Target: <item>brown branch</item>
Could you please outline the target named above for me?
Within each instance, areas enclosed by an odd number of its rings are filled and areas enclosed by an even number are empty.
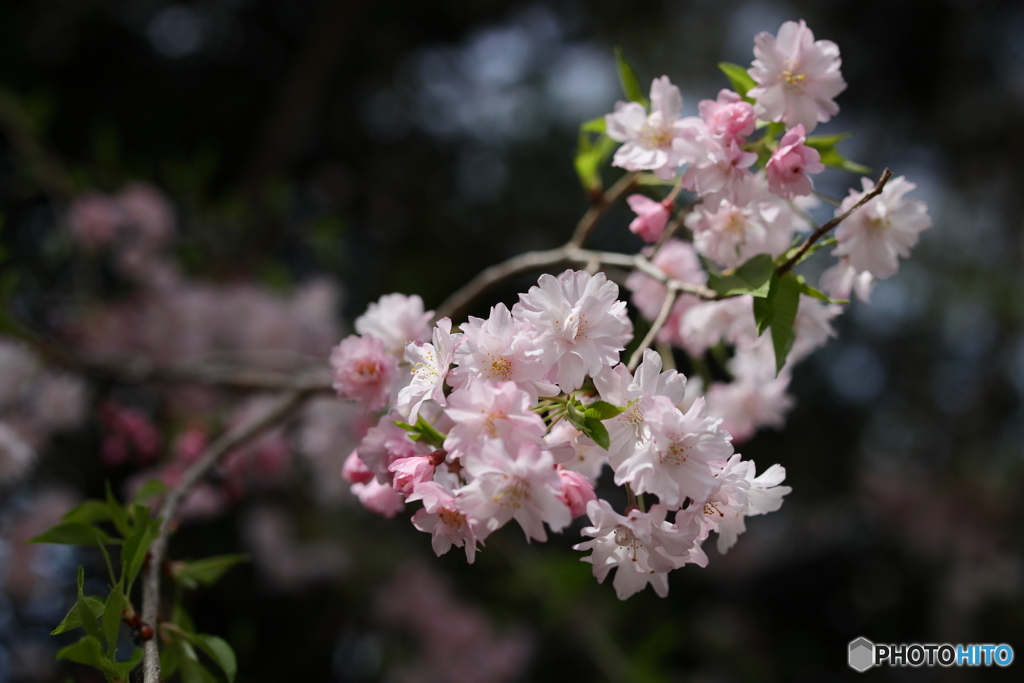
[[[181,482],[168,493],[160,510],[160,523],[157,534],[150,547],[149,563],[144,574],[141,618],[146,623],[157,627],[160,590],[160,577],[168,539],[178,507],[194,486],[229,452],[255,437],[285,418],[311,393],[307,390],[297,389],[282,393],[266,411],[252,420],[221,435],[186,472]],[[160,683],[158,636],[145,641],[143,665],[144,683]]]
[[[572,237],[566,245],[578,248],[582,246],[602,215],[628,192],[634,188],[638,174],[632,171],[623,176],[595,201],[579,221]]]
[[[817,241],[851,215],[856,210],[881,193],[893,173],[886,167],[882,173],[874,188],[866,194],[852,207],[840,215],[835,217],[815,230],[803,243],[794,255],[776,269],[777,276],[782,276],[794,267]]]
[[[672,281],[666,288],[665,297],[658,314],[647,333],[633,353],[627,365],[627,369],[631,371],[635,370],[642,358],[644,352],[651,344],[666,322],[678,296],[679,290],[676,285],[676,281]]]

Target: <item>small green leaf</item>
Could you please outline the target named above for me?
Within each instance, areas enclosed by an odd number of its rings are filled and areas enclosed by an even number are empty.
[[[608,450],[610,446],[610,437],[606,427],[605,427],[600,419],[593,417],[587,417],[585,421],[585,429],[583,430],[597,445],[601,446],[604,450]]]
[[[666,187],[673,187],[676,183],[672,180],[663,180],[652,173],[639,173],[635,178],[634,183],[639,186]]]
[[[586,431],[585,421],[586,417],[581,403],[576,399],[571,399],[566,405],[566,417],[575,428],[581,431]]]
[[[747,92],[757,84],[744,67],[733,63],[725,62],[720,62],[718,65],[719,69],[726,75],[730,82],[734,91],[747,101],[753,103],[753,99],[747,97]]]
[[[616,47],[614,51],[620,79],[624,92],[628,100],[640,103],[646,108],[650,105],[645,95],[635,71],[625,58],[620,47]]]
[[[156,520],[147,519],[134,530],[125,540],[121,555],[121,579],[130,590],[136,578],[144,563],[151,544],[158,532],[159,524]]]
[[[117,544],[121,543],[120,539],[114,539],[101,529],[88,522],[62,522],[36,537],[31,539],[30,543],[44,543],[88,546],[102,544]]]
[[[55,659],[65,659],[77,663],[95,667],[107,673],[112,664],[104,655],[98,638],[91,635],[85,635],[78,641],[59,650],[55,655]]]
[[[130,525],[127,511],[116,498],[112,492],[109,480],[105,482],[106,494],[106,502],[110,517],[118,531],[123,537],[127,537],[131,533],[132,529]]]
[[[82,620],[77,600],[60,624],[49,634],[56,635],[78,628],[82,627]],[[99,618],[103,613],[105,605],[104,601],[98,598],[88,596],[84,598],[87,607],[95,619]]]
[[[110,513],[105,502],[92,499],[84,501],[69,511],[62,517],[62,521],[69,522],[83,522],[87,523],[105,521],[110,519]]]
[[[848,304],[850,300],[842,299],[834,299],[828,296],[819,290],[807,284],[805,280],[802,276],[797,276],[800,287],[800,293],[804,294],[824,302],[832,304]]]
[[[175,562],[172,566],[172,573],[175,579],[187,587],[193,588],[200,584],[209,586],[216,582],[222,575],[232,567],[238,564],[249,560],[249,556],[242,554],[232,554],[212,557],[190,562]]]
[[[156,479],[150,479],[137,491],[131,502],[135,504],[139,504],[144,503],[164,494],[169,490],[167,486],[162,480]]]
[[[758,337],[760,337],[771,324],[774,312],[773,304],[771,298],[755,298],[753,301],[753,311]]]
[[[128,681],[128,674],[139,665],[142,661],[144,653],[141,648],[135,648],[132,653],[131,657],[126,662],[117,662],[113,664],[112,668],[115,672],[117,677],[124,681]],[[168,674],[161,672],[165,677],[165,681]]]
[[[236,657],[230,645],[224,639],[208,634],[199,634],[189,639],[213,660],[225,673],[229,682],[233,683],[237,670]]]
[[[101,636],[101,631],[99,625],[95,616],[83,593],[84,585],[84,568],[80,566],[78,570],[77,583],[77,594],[76,609],[78,610],[81,624],[87,635],[96,639],[98,644]]]
[[[405,422],[395,419],[394,424],[404,430],[411,432],[409,438],[415,441],[423,441],[437,448],[442,448],[446,436],[440,432],[420,414],[415,425],[411,425]]]
[[[627,407],[619,407],[605,401],[600,400],[586,405],[584,413],[587,418],[593,417],[603,421],[617,416],[623,412]]]
[[[582,123],[579,129],[583,132],[598,133],[602,134],[606,133],[606,120],[604,116],[603,116]]]
[[[589,192],[599,192],[602,188],[601,172],[607,160],[619,144],[603,133],[594,141],[591,133],[581,129],[577,152],[574,161],[574,167],[584,189]]]
[[[871,175],[871,169],[846,159],[837,149],[837,143],[851,136],[853,133],[842,133],[842,134],[823,136],[808,136],[805,140],[805,145],[818,150],[821,162],[827,166],[840,168],[855,173],[863,175]]]
[[[180,670],[182,683],[219,683],[216,678],[206,667],[199,663],[198,659],[190,645],[184,643],[182,648],[183,652],[180,662]]]
[[[708,286],[718,293],[724,296],[733,296],[745,294],[750,294],[756,297],[767,297],[772,276],[774,272],[774,263],[772,257],[767,254],[758,254],[740,266],[730,275],[723,275],[709,271]]]
[[[816,243],[809,248],[794,265],[800,264],[821,249],[830,246],[835,245],[838,241],[833,237],[829,237]],[[798,252],[803,240],[797,240],[799,242],[776,260],[777,265],[781,265],[795,256]]]
[[[122,611],[127,605],[128,600],[123,591],[123,578],[112,590],[107,599],[101,622],[102,633],[107,647],[108,656],[113,659],[116,650],[118,634],[122,618]]]
[[[772,338],[775,355],[777,373],[780,372],[792,347],[795,336],[794,325],[799,305],[799,300],[801,287],[796,275],[787,272],[778,282],[772,301],[774,312],[771,324]]]

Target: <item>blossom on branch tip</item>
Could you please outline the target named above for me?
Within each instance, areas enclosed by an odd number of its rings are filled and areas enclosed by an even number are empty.
[[[634,194],[627,197],[627,202],[632,210],[637,215],[629,225],[630,231],[639,236],[647,243],[656,243],[664,231],[670,215],[670,207],[666,206],[664,202],[657,202],[641,194]]]
[[[651,108],[650,115],[641,103],[635,102],[616,102],[614,112],[605,116],[607,135],[613,140],[624,143],[614,154],[613,165],[632,171],[651,170],[661,178],[668,181],[674,174],[681,161],[673,146],[673,141],[680,133],[684,126],[680,119],[683,101],[679,89],[671,83],[667,75],[653,80],[650,93]]]
[[[819,151],[805,145],[806,136],[803,124],[798,124],[784,135],[766,165],[766,171],[770,191],[778,196],[790,199],[798,195],[809,195],[812,191],[812,183],[806,174],[821,173],[826,167],[821,163]]]
[[[755,112],[759,118],[768,121],[783,122],[789,129],[801,123],[807,132],[813,131],[818,122],[826,122],[840,110],[833,99],[847,88],[839,69],[841,64],[838,47],[833,41],[815,40],[812,32],[801,19],[799,23],[790,21],[783,23],[776,37],[764,31],[755,37],[754,60],[748,72],[757,85],[746,94],[755,100]]]
[[[905,199],[904,195],[916,187],[902,176],[889,179],[880,194],[856,210],[840,224],[835,234],[838,245],[831,254],[844,258],[857,272],[869,272],[878,279],[888,278],[898,270],[900,257],[907,258],[918,240],[919,233],[932,226],[925,203],[911,199]],[[875,185],[869,178],[862,178],[862,192],[851,191],[836,210],[836,216],[841,215],[857,204]]]

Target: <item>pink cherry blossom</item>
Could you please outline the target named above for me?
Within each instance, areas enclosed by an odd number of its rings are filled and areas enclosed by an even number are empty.
[[[339,396],[358,402],[364,412],[372,412],[385,406],[388,402],[393,382],[398,375],[398,364],[396,359],[387,353],[384,344],[379,338],[370,336],[361,337],[350,334],[331,350],[330,359],[334,379],[333,386]]]
[[[806,174],[821,173],[826,167],[821,163],[819,151],[805,145],[806,135],[802,124],[797,124],[784,135],[766,165],[766,170],[770,191],[776,195],[790,199],[798,195],[809,195],[812,191],[812,183]]]
[[[432,547],[438,556],[446,553],[453,545],[465,548],[468,563],[472,564],[475,558],[477,539],[472,526],[466,516],[460,509],[454,496],[440,484],[433,481],[418,482],[406,501],[410,502],[423,500],[424,507],[412,516],[412,523],[419,530],[432,534]]]
[[[667,223],[671,209],[662,202],[657,202],[641,194],[634,194],[627,197],[628,204],[637,216],[629,225],[630,231],[639,236],[647,243],[655,243],[661,236]]]
[[[754,60],[748,72],[758,85],[747,92],[748,96],[755,99],[755,111],[758,117],[766,121],[784,122],[788,129],[802,123],[807,132],[813,131],[818,122],[826,122],[840,110],[833,99],[847,87],[839,71],[841,63],[838,46],[830,40],[815,40],[812,32],[801,19],[798,23],[789,21],[782,24],[776,37],[764,31],[755,37]]]
[[[435,468],[429,457],[421,456],[413,456],[415,457],[397,459],[388,465],[388,470],[393,473],[393,486],[395,490],[405,496],[411,495],[416,485],[431,480],[434,474]]]
[[[745,532],[745,517],[758,515],[776,511],[782,506],[782,497],[791,492],[791,487],[779,485],[785,478],[785,468],[777,464],[770,467],[758,477],[754,477],[754,463],[750,460],[738,464],[747,467],[745,472],[739,469],[746,482],[742,483],[734,479],[735,492],[744,494],[745,505],[738,495],[727,502],[733,507],[728,514],[724,514],[714,529],[718,533],[717,547],[720,553],[724,554],[734,545],[739,535]],[[717,501],[712,501],[708,509],[713,513],[723,509],[725,505]]]
[[[369,469],[365,463],[360,458],[357,450],[353,450],[344,462],[342,470],[342,476],[351,483],[367,483],[375,477],[374,472]]]
[[[380,483],[376,480],[372,480],[366,484],[356,483],[351,486],[351,492],[356,495],[365,508],[375,513],[388,518],[392,518],[404,509],[404,503],[402,497],[389,485]]]
[[[500,439],[514,453],[522,443],[540,443],[546,431],[546,426],[542,418],[530,409],[532,404],[529,395],[513,382],[493,383],[475,378],[463,387],[452,392],[446,414],[454,423],[444,443],[445,450],[453,456],[458,457],[478,451],[486,441]]]
[[[515,320],[506,306],[500,303],[492,307],[488,320],[473,317],[463,326],[465,342],[456,350],[455,359],[457,366],[450,371],[448,380],[452,387],[463,387],[473,376],[492,381],[511,381],[530,395],[531,403],[535,403],[540,396],[552,396],[558,393],[558,387],[545,379],[551,367],[537,356],[537,343],[529,325]]]
[[[919,200],[904,199],[904,195],[915,188],[915,184],[906,181],[903,175],[888,181],[880,194],[858,209],[840,225],[834,234],[839,244],[831,254],[848,259],[849,264],[858,272],[869,272],[878,279],[888,278],[899,269],[898,257],[907,258],[918,240],[919,233],[931,227],[932,223],[925,204]],[[875,186],[869,178],[862,178],[863,191],[858,193],[851,189],[850,194],[835,211],[837,216],[848,210]]]
[[[561,500],[569,507],[573,519],[585,514],[588,502],[596,499],[594,486],[586,476],[575,471],[559,468],[557,472],[561,482]]]
[[[664,597],[668,594],[667,572],[691,562],[706,565],[706,557],[695,543],[699,527],[693,523],[683,526],[670,525],[665,519],[668,509],[665,505],[655,503],[647,513],[634,508],[625,515],[617,514],[606,500],[600,499],[588,503],[587,513],[592,525],[583,529],[582,533],[595,539],[572,546],[576,550],[593,552],[582,560],[592,564],[594,575],[602,584],[611,568],[618,568],[613,583],[619,600],[623,600],[638,592],[650,584],[659,596]]]
[[[378,301],[369,305],[366,312],[355,321],[355,328],[359,334],[374,336],[382,341],[388,353],[400,358],[403,354],[407,343],[424,341],[430,336],[430,321],[433,315],[432,311],[424,312],[423,300],[417,295],[409,296],[397,293],[381,296]]]
[[[848,257],[843,257],[833,266],[822,272],[819,283],[820,289],[831,297],[837,299],[849,299],[853,292],[862,303],[870,303],[870,295],[875,279],[874,275],[868,271],[859,272],[850,263]]]
[[[379,482],[389,482],[392,476],[387,467],[397,459],[428,455],[431,451],[430,447],[424,443],[411,440],[407,431],[397,426],[394,421],[399,417],[393,413],[382,415],[376,426],[370,428],[359,444],[356,451],[369,470],[375,474]]]
[[[755,201],[745,205],[739,205],[727,202],[703,204],[688,215],[685,223],[694,233],[694,247],[697,252],[706,256],[722,267],[736,267],[755,255],[765,253],[776,256],[784,252],[790,245],[794,232],[806,224],[798,219],[787,202],[767,193],[759,193]]]
[[[679,333],[685,349],[692,354],[701,355],[708,349],[723,341],[738,347],[749,347],[757,341],[758,336],[752,313],[753,297],[745,295],[717,301],[702,302],[689,308],[682,317],[679,327]]]
[[[680,133],[682,126],[680,120],[683,100],[678,88],[672,84],[666,75],[653,80],[650,93],[651,109],[649,116],[643,105],[637,102],[617,102],[613,113],[605,115],[607,135],[617,142],[625,143],[616,151],[612,164],[632,171],[649,170],[666,180],[672,177],[681,162],[673,147],[673,141]]]
[[[456,501],[471,521],[474,531],[481,540],[513,518],[519,523],[528,539],[547,541],[544,523],[557,532],[570,524],[572,517],[569,506],[562,499],[562,482],[550,454],[533,443],[523,443],[512,459],[499,438],[485,442],[478,457],[466,462],[466,470],[472,481],[457,492]]]
[[[753,105],[745,101],[736,93],[727,89],[722,89],[719,93],[716,100],[702,100],[699,104],[699,111],[710,135],[720,139],[726,146],[736,140],[741,146],[745,141],[745,137],[751,134],[755,130],[756,117]]]
[[[689,165],[683,176],[683,186],[702,196],[703,203],[714,206],[723,201],[741,205],[747,204],[754,196],[756,188],[755,177],[748,169],[758,160],[756,153],[743,151],[736,139],[725,140],[712,136],[701,120],[696,118],[696,124],[688,128],[675,144],[679,157]]]
[[[648,492],[657,495],[661,502],[672,508],[680,507],[687,497],[696,500],[706,500],[716,486],[715,472],[733,453],[730,435],[720,428],[720,420],[707,417],[704,400],[698,398],[687,413],[683,413],[665,396],[644,396],[639,403],[650,437],[638,446],[636,451],[615,468],[615,481],[617,485],[631,484],[635,493]]]
[[[396,407],[401,411],[408,408],[409,413],[408,422],[414,423],[424,402],[429,399],[441,406],[447,405],[444,393],[444,383],[457,349],[464,339],[462,334],[451,335],[451,319],[443,318],[437,324],[432,333],[433,344],[410,342],[406,347],[405,358],[412,366],[412,378],[410,384],[400,390],[397,397]]]
[[[548,273],[540,277],[537,286],[531,287],[527,294],[520,294],[520,301],[512,308],[513,317],[532,326],[541,358],[552,366],[552,378],[562,391],[572,391],[582,386],[586,374],[594,376],[604,367],[609,367],[619,362],[619,355],[632,336],[632,324],[627,314],[625,301],[617,301],[618,287],[602,273],[592,275],[584,271],[567,270],[556,278]]]
[[[738,443],[748,440],[762,427],[781,427],[784,423],[786,414],[793,404],[793,399],[786,394],[790,379],[788,374],[782,373],[777,378],[761,379],[738,378],[734,381],[726,384],[714,383],[709,388],[706,396],[708,415],[722,419],[721,427],[731,435],[734,443]]]

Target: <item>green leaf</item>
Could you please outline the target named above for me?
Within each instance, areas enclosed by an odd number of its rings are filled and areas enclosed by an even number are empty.
[[[577,399],[573,399],[566,403],[566,417],[573,426],[578,430],[586,432],[586,427],[585,423],[586,417],[581,403]]]
[[[585,426],[584,433],[592,439],[597,445],[601,446],[604,450],[608,450],[610,446],[610,437],[606,427],[603,424],[601,420],[595,417],[587,417],[585,421]]]
[[[747,92],[757,84],[744,67],[733,63],[725,62],[720,62],[718,65],[719,69],[727,76],[734,91],[747,101],[753,104],[753,99],[747,97]]]
[[[574,162],[574,167],[584,189],[589,192],[600,192],[602,188],[601,172],[607,160],[619,144],[603,133],[595,141],[592,137],[592,133],[581,127],[577,152]]]
[[[109,671],[112,663],[104,655],[98,638],[91,635],[85,635],[78,641],[59,650],[55,655],[55,659],[65,659],[77,663],[95,667],[105,672]]]
[[[774,262],[769,254],[758,254],[740,266],[730,275],[725,275],[709,272],[708,286],[718,293],[724,296],[733,296],[745,294],[750,294],[756,297],[767,297],[772,276],[774,272]]]
[[[146,519],[141,521],[125,540],[121,553],[121,579],[130,590],[136,578],[144,563],[151,544],[158,532],[159,524],[157,520],[149,519],[146,512]]]
[[[77,581],[77,594],[76,609],[78,610],[81,624],[87,635],[96,639],[98,644],[101,635],[101,631],[99,625],[95,616],[83,593],[84,583],[84,569],[81,565],[78,570]]]
[[[139,665],[142,661],[144,653],[141,648],[134,648],[130,659],[124,662],[115,662],[112,667],[116,673],[117,677],[124,681],[128,681],[128,674]],[[169,675],[162,671],[165,680]]]
[[[82,619],[77,600],[60,624],[49,634],[56,635],[78,628],[82,627]],[[88,596],[84,598],[87,607],[94,619],[98,619],[103,613],[105,605],[104,601],[95,597]]]
[[[640,82],[635,71],[625,58],[620,47],[616,47],[614,51],[620,79],[625,94],[628,100],[641,103],[645,108],[649,107],[649,103],[640,84]]]
[[[114,496],[112,492],[109,480],[105,482],[106,494],[106,502],[110,517],[118,531],[123,537],[127,537],[131,533],[132,529],[130,525],[127,511],[121,503]]]
[[[182,683],[219,683],[216,678],[206,667],[199,663],[198,659],[191,647],[185,642],[182,647],[183,651],[183,655],[180,660],[180,670]]]
[[[837,149],[837,143],[851,136],[852,132],[834,135],[808,136],[804,144],[815,149],[819,152],[821,162],[827,166],[840,168],[857,174],[868,175],[872,172],[870,168],[846,159]]]
[[[164,494],[169,490],[167,486],[162,480],[156,479],[150,479],[137,491],[131,502],[135,504],[139,504],[144,503]]]
[[[842,299],[835,299],[831,298],[819,290],[807,284],[805,280],[802,276],[797,276],[800,287],[800,293],[807,295],[824,302],[832,304],[848,304],[850,300]]]
[[[440,432],[430,423],[423,418],[423,416],[418,416],[416,424],[412,425],[396,419],[393,424],[411,433],[409,438],[415,441],[423,441],[437,448],[442,448],[446,436]]]
[[[772,301],[774,312],[771,323],[772,340],[775,354],[777,374],[783,367],[795,337],[794,325],[798,309],[801,286],[796,275],[792,273],[786,273],[778,282]]]
[[[606,133],[606,120],[604,116],[603,116],[582,123],[579,129],[583,132],[598,133],[602,134]]]
[[[113,539],[106,532],[90,523],[84,522],[62,522],[29,541],[33,543],[44,543],[88,546],[102,544],[117,544],[121,543],[120,539]]]
[[[673,180],[663,180],[652,173],[640,173],[636,176],[634,181],[636,185],[641,186],[666,187],[672,187],[677,183]]]
[[[230,645],[224,639],[208,634],[199,634],[189,638],[192,642],[211,658],[225,673],[229,682],[233,683],[237,670],[236,657]]]
[[[759,338],[771,324],[774,313],[773,301],[770,296],[765,298],[757,298],[753,299],[753,312],[758,336]]]
[[[105,502],[92,499],[84,501],[69,511],[62,517],[62,521],[69,522],[83,522],[87,523],[105,521],[110,520],[110,513]]]
[[[200,584],[209,586],[216,582],[224,573],[237,564],[248,561],[250,556],[243,554],[233,554],[212,557],[190,562],[175,562],[172,566],[172,576],[186,587],[193,588]]]
[[[176,633],[167,629],[161,629],[161,638],[169,634],[171,640],[164,646],[159,648],[161,671],[161,677],[165,680],[169,680],[178,670],[181,661],[182,653],[181,642]]]
[[[584,413],[587,418],[593,417],[603,421],[617,416],[625,410],[627,406],[619,407],[602,400],[586,404]]]
[[[833,237],[829,237],[816,243],[809,248],[794,265],[800,264],[821,249],[830,246],[835,245],[838,241]],[[781,265],[797,254],[803,240],[798,240],[796,245],[791,248],[777,259],[777,265]]]
[[[101,622],[102,633],[107,647],[108,656],[113,658],[116,650],[118,634],[122,618],[122,612],[127,605],[128,600],[123,591],[123,576],[120,582],[113,588],[107,599]]]

